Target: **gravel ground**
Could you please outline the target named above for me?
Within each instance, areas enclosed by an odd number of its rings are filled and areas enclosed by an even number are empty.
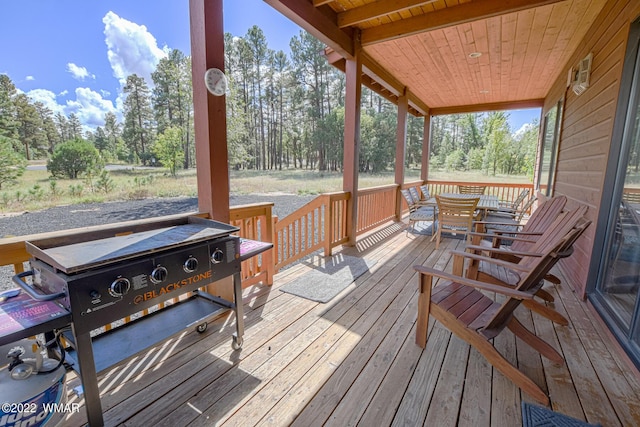
[[[193,212],[197,210],[197,198],[190,198],[183,197],[179,198],[146,199],[116,202],[69,205],[56,207],[40,211],[11,214],[0,214],[0,237],[17,236],[119,222],[182,213]],[[315,198],[315,196],[300,196],[289,194],[264,194],[260,195],[231,195],[230,200],[231,206],[263,202],[274,202],[274,215],[283,218]],[[10,280],[14,270],[10,267],[0,267],[0,290],[16,287]]]

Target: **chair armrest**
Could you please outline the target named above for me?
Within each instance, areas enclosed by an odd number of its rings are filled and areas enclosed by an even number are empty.
[[[536,243],[536,241],[515,236],[507,236],[497,235],[492,233],[488,233],[470,232],[469,235],[474,236],[478,236],[484,238],[503,240],[516,241],[520,241],[528,243]]]
[[[454,250],[449,252],[455,256],[459,256],[465,258],[483,261],[504,267],[508,269],[513,270],[524,272],[528,272],[532,270],[528,267],[507,261],[497,258],[493,258],[478,254],[462,251]]]
[[[493,254],[501,254],[513,256],[523,257],[527,256],[532,257],[541,257],[544,255],[540,253],[520,251],[507,250],[498,248],[488,247],[476,245],[467,245],[464,250],[471,250],[485,252],[489,252]]]
[[[491,217],[492,216],[499,216],[510,217],[514,217],[518,215],[518,212],[514,210],[509,210],[505,208],[498,208],[498,210],[494,210],[490,212]]]
[[[524,236],[540,236],[544,233],[542,232],[533,232],[515,231],[501,230],[497,229],[492,231],[492,234],[512,234]]]
[[[487,283],[469,279],[420,265],[414,265],[414,269],[420,274],[436,277],[451,281],[466,286],[472,287],[481,290],[498,293],[510,297],[523,300],[529,300],[533,299],[533,294],[515,290],[515,289],[498,285],[494,285]]]
[[[501,222],[482,220],[474,220],[474,228],[478,228],[478,226],[482,226],[485,229],[492,229],[499,230],[501,229],[495,227],[504,226],[512,227],[516,228],[520,228],[524,226],[524,224],[517,223],[513,222]],[[510,230],[501,230],[503,233],[507,233],[518,232],[518,230],[508,231]]]

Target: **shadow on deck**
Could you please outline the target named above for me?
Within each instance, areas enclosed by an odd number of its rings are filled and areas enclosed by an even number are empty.
[[[404,224],[392,224],[359,240],[357,247],[345,248],[342,253],[375,260],[373,267],[326,305],[281,292],[279,288],[309,270],[309,265],[300,264],[278,274],[272,287],[256,286],[244,290],[246,330],[242,352],[233,352],[230,343],[234,328],[232,314],[219,319],[202,335],[189,330],[102,374],[99,379],[106,425],[208,426],[215,425],[356,425],[369,426],[400,425],[475,425],[522,425],[520,402],[533,400],[491,367],[482,356],[439,324],[431,321],[427,347],[424,351],[414,344],[418,281],[412,266],[419,263],[450,271],[449,250],[462,247],[462,240],[445,239],[437,251],[429,236],[404,233]],[[602,325],[585,302],[578,300],[568,285],[545,285],[556,298],[554,307],[569,318],[569,327],[558,326],[520,306],[517,313],[520,320],[563,354],[566,365],[554,365],[507,332],[496,338],[495,346],[549,394],[553,410],[587,422],[611,426],[640,425],[640,385],[635,370],[629,366]],[[68,425],[79,425],[86,421],[84,409],[70,418]],[[77,378],[70,380],[71,388],[79,383]]]

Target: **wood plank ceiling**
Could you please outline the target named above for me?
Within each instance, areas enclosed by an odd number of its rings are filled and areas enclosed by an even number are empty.
[[[363,56],[363,83],[393,102],[406,90],[412,113],[420,115],[430,110],[432,114],[539,106],[554,82],[567,69],[567,62],[607,0],[299,0],[263,0],[328,45],[328,58],[336,67],[343,68],[344,58],[353,58],[355,42],[359,35]]]

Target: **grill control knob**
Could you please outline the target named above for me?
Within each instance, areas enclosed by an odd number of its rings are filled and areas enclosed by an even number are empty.
[[[221,250],[217,248],[216,248],[211,256],[211,260],[213,264],[221,263],[223,261],[224,257],[224,252]]]
[[[118,278],[110,284],[109,292],[111,296],[116,297],[120,297],[128,293],[130,289],[130,281],[126,278]]]
[[[188,273],[192,273],[193,272],[197,269],[198,265],[198,260],[192,256],[191,256],[184,262],[183,267],[184,271]]]
[[[151,280],[154,284],[158,284],[166,280],[168,273],[167,269],[165,267],[158,265],[152,272],[150,276]]]

